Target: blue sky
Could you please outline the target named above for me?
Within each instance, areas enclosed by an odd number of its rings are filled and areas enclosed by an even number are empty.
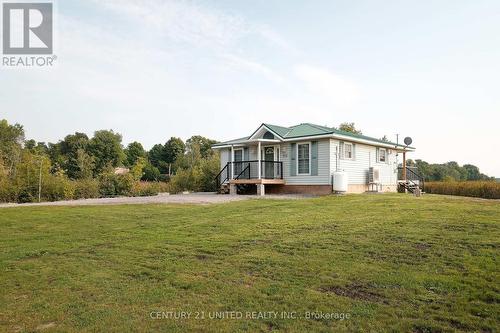
[[[55,141],[74,131],[92,132],[99,129],[114,129],[122,134],[126,143],[136,140],[144,143],[147,148],[172,136],[187,137],[198,134],[221,140],[249,135],[262,121],[286,126],[304,122],[333,126],[345,121],[353,121],[367,135],[395,139],[395,134],[412,137],[417,150],[413,157],[435,162],[455,161],[476,164],[487,174],[500,176],[500,160],[492,152],[500,151],[498,125],[500,116],[500,1],[147,1],[57,1],[56,41],[57,67],[49,70],[31,70],[0,69],[0,118],[24,124],[28,137],[43,141]]]

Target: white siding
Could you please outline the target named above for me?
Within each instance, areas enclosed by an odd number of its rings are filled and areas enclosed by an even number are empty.
[[[348,184],[368,184],[368,172],[370,167],[378,167],[380,171],[380,178],[382,185],[396,185],[397,181],[397,161],[396,152],[393,150],[387,155],[388,159],[388,163],[380,163],[376,161],[377,152],[376,151],[377,147],[356,143],[355,146],[355,158],[352,160],[340,159],[336,159],[336,154],[339,149],[339,141],[332,139],[330,147],[331,159],[331,172],[333,173],[336,169],[336,161],[338,164],[338,169],[348,172]]]
[[[331,184],[330,167],[330,142],[328,139],[318,140],[318,176],[302,175],[290,176],[290,168],[291,158],[290,154],[291,150],[291,143],[285,143],[280,145],[281,154],[280,159],[283,163],[283,173],[286,184],[293,185],[327,185]],[[292,162],[296,163],[296,160]]]
[[[221,168],[219,169],[223,169],[229,161],[229,159],[231,151],[229,148],[224,148],[226,149],[220,149],[220,158]]]

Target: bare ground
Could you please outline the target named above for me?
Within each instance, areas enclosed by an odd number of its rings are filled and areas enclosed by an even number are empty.
[[[123,197],[107,198],[85,199],[61,201],[52,202],[30,203],[19,204],[13,203],[0,204],[0,208],[36,206],[73,206],[96,205],[110,205],[133,204],[211,204],[224,203],[258,198],[271,199],[298,199],[307,197],[302,195],[268,195],[261,197],[254,195],[224,195],[212,193],[200,193],[180,194],[170,195],[167,193],[162,193],[156,196],[140,197]]]

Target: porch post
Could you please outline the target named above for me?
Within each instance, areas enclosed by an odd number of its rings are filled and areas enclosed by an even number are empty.
[[[234,163],[231,163],[234,162],[234,147],[235,146],[231,145],[231,157],[230,162],[231,160],[230,169],[229,167],[230,175],[230,179],[233,179],[234,178],[234,174],[233,169]]]
[[[258,179],[261,179],[261,143],[262,142],[258,141],[258,150],[257,154],[258,158]]]
[[[402,172],[402,177],[405,182],[407,180],[406,163],[406,151],[403,151],[403,156],[402,169],[403,167]]]

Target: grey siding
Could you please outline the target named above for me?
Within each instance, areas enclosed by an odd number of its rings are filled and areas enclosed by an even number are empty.
[[[291,160],[290,155],[291,147],[291,143],[285,143],[280,145],[281,154],[280,159],[283,163],[284,180],[286,180],[286,184],[293,185],[327,185],[331,184],[330,163],[330,139],[324,139],[322,140],[318,140],[318,176],[303,175],[290,176],[290,166]],[[300,144],[300,141],[296,142]],[[304,142],[310,142],[309,140]]]
[[[388,163],[378,163],[376,160],[376,147],[357,143],[355,143],[355,157],[353,160],[337,159],[336,155],[339,148],[339,141],[331,139],[330,152],[332,157],[331,162],[331,172],[333,173],[336,169],[336,163],[338,163],[338,169],[348,172],[348,184],[368,184],[368,172],[370,167],[379,167],[381,182],[384,185],[397,185],[397,158],[394,150],[390,150],[388,157]]]

